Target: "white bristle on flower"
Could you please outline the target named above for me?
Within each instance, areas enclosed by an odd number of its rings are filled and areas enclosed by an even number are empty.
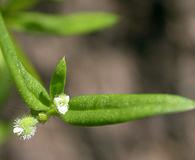
[[[61,95],[60,95],[54,98],[54,104],[56,105],[57,109],[57,110],[59,113],[64,115],[68,110],[69,108],[68,104],[70,99],[71,98],[67,95],[63,94]]]
[[[23,129],[19,127],[14,126],[16,127],[13,129],[13,133],[18,134],[16,135],[21,135],[23,131]]]

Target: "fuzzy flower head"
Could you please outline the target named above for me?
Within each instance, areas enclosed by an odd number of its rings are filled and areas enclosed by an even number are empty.
[[[13,133],[17,134],[20,138],[24,140],[28,140],[33,136],[35,135],[36,129],[37,128],[36,125],[38,124],[38,120],[31,116],[26,116],[28,117],[24,117],[20,119],[16,119],[14,123],[14,126]]]
[[[54,103],[56,106],[59,113],[64,115],[68,110],[69,108],[68,104],[70,99],[70,97],[68,95],[62,94],[54,98]]]

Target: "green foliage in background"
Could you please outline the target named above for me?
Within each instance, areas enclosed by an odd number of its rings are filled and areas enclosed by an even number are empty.
[[[5,1],[5,2],[3,6],[3,11],[7,13],[8,14],[10,14],[10,12],[13,13],[21,10],[25,10],[30,8],[33,7],[37,2],[38,4],[38,0],[9,0]]]
[[[0,122],[0,144],[4,143],[8,137],[10,133],[9,130],[10,132],[9,124],[5,122],[1,121]]]
[[[115,15],[110,13],[98,12],[87,12],[77,13],[66,15],[51,15],[40,13],[39,13],[22,12],[15,15],[6,21],[8,22],[9,27],[17,31],[24,32],[45,33],[49,34],[53,34],[67,36],[73,35],[84,34],[100,30],[111,26],[117,22],[118,16]]]

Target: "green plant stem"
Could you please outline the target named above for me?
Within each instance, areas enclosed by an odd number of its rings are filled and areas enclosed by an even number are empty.
[[[52,109],[48,110],[50,111],[46,111],[48,112],[46,113],[48,117],[50,117],[58,114],[57,113],[57,112],[55,108]]]

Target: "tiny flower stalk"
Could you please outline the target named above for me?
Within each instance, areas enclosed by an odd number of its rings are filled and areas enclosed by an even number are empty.
[[[20,119],[17,119],[15,120],[14,125],[13,133],[19,136],[20,138],[24,140],[28,140],[35,135],[37,127],[38,121],[37,119],[31,116],[27,116]]]
[[[70,97],[68,95],[62,94],[60,95],[55,97],[54,99],[54,103],[57,109],[58,113],[63,114],[63,115],[68,111],[69,107],[68,102],[69,104]]]

